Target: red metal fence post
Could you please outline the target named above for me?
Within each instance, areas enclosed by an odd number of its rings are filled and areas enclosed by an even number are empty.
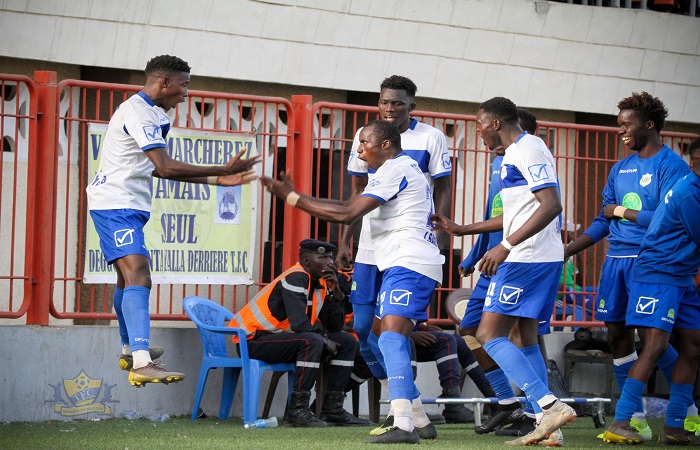
[[[313,159],[313,150],[312,146],[313,132],[312,95],[292,95],[292,102],[295,120],[294,127],[294,150],[292,154],[287,154],[287,170],[291,172],[296,192],[311,195]],[[285,224],[283,236],[284,240],[282,263],[283,270],[296,263],[298,259],[298,243],[302,240],[310,237],[310,216],[301,210],[285,205]]]
[[[57,147],[57,116],[59,97],[56,72],[44,71],[35,71],[34,76],[38,97],[36,146],[30,147],[28,171],[28,191],[26,245],[26,271],[28,278],[25,284],[25,293],[29,292],[30,304],[27,314],[27,324],[40,325],[49,325],[49,308],[53,295],[53,275],[55,251],[56,179]]]

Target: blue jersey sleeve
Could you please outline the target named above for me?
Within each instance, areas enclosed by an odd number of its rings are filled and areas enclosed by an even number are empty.
[[[692,195],[685,198],[681,203],[677,211],[679,219],[688,235],[698,248],[700,248],[700,227],[697,225],[700,220],[700,198],[696,195]]]
[[[485,234],[479,235],[474,245],[469,253],[465,259],[458,265],[466,269],[468,269],[475,266],[478,261],[483,257],[486,252],[488,248],[489,238],[489,234],[487,233]]]

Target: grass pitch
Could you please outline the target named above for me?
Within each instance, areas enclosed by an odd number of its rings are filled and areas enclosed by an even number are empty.
[[[184,417],[177,417],[164,422],[152,422],[146,419],[131,420],[117,419],[86,421],[0,424],[0,448],[5,450],[14,449],[90,449],[94,450],[111,449],[144,450],[211,449],[225,449],[266,450],[270,449],[301,450],[389,449],[404,448],[403,445],[378,445],[362,444],[363,439],[369,436],[370,427],[306,429],[281,427],[266,429],[244,429],[240,418],[223,421],[213,418],[199,419],[194,422]],[[493,435],[476,435],[473,430],[473,424],[465,425],[438,425],[438,439],[431,441],[421,440],[421,448],[452,449],[503,449],[506,438]],[[595,437],[604,430],[594,428],[591,418],[583,416],[564,429],[564,447],[573,449],[614,448]],[[660,448],[657,442],[659,433],[663,425],[663,419],[650,419],[650,425],[654,433],[654,441],[644,444],[644,448]],[[611,423],[613,417],[607,417],[607,424]]]

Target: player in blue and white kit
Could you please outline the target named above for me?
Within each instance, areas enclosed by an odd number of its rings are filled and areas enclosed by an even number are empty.
[[[639,247],[656,208],[674,183],[689,172],[688,164],[661,142],[660,133],[668,113],[662,101],[643,91],[618,102],[618,113],[619,134],[625,146],[635,153],[613,165],[602,194],[603,202],[600,214],[586,230],[565,249],[565,260],[606,237],[609,247],[602,270],[596,318],[605,322],[608,329],[608,341],[613,356],[614,370],[619,389],[623,388],[627,374],[637,358],[634,343],[634,329],[626,327],[625,320],[628,302],[630,277],[632,268],[639,251]],[[640,397],[632,424],[647,440],[651,439],[651,430],[645,420]],[[670,346],[667,352],[657,363],[668,381],[678,353]],[[607,439],[615,439],[609,432]],[[696,409],[692,414],[697,415]]]
[[[639,328],[645,334],[644,348],[630,370],[616,408],[615,419],[606,432],[626,438],[625,443],[640,443],[643,439],[629,426],[636,405],[658,361],[666,351],[671,333],[677,334],[678,358],[674,367],[670,384],[670,399],[664,428],[659,443],[671,445],[700,445],[700,438],[694,431],[684,430],[684,420],[687,414],[687,405],[694,403],[693,392],[700,356],[700,299],[695,289],[694,280],[700,266],[700,170],[700,137],[691,143],[689,150],[693,171],[675,183],[664,197],[654,214],[639,249],[639,254],[633,267],[627,315],[627,326]]]
[[[319,199],[297,193],[288,179],[276,180],[261,176],[261,181],[271,193],[318,218],[333,222],[350,223],[364,215],[369,215],[369,225],[377,268],[383,274],[379,294],[381,329],[379,346],[384,359],[391,405],[394,413],[394,426],[383,434],[367,438],[366,443],[418,443],[421,437],[416,433],[411,400],[418,397],[411,368],[409,336],[415,325],[428,319],[426,311],[436,285],[441,282],[444,258],[439,251],[435,234],[431,229],[429,220],[433,210],[431,190],[419,165],[401,150],[401,138],[398,129],[386,120],[371,121],[361,130],[358,157],[365,161],[376,173],[362,195],[353,197],[346,201]]]
[[[392,75],[381,82],[378,105],[380,118],[394,124],[401,132],[401,146],[404,152],[416,161],[430,184],[436,209],[439,213],[449,216],[451,211],[451,179],[452,167],[444,134],[437,129],[410,117],[410,112],[415,109],[414,100],[417,88],[411,80],[402,76]],[[353,286],[350,299],[353,306],[354,326],[360,345],[360,352],[374,376],[386,385],[386,375],[379,362],[381,357],[378,345],[379,328],[377,296],[382,277],[377,267],[368,222],[370,218],[363,216],[357,255],[354,260]],[[357,157],[361,128],[355,136],[348,163],[348,172],[352,177],[352,196],[360,195],[374,175],[374,170]],[[359,221],[346,226],[340,241],[336,262],[340,270],[350,270],[353,260],[349,243]],[[417,398],[413,408],[419,433],[425,438],[435,438],[433,428],[424,422],[425,411]],[[448,235],[440,233],[437,240],[441,249],[449,248]]]
[[[171,159],[166,149],[166,138],[171,123],[166,112],[186,99],[191,67],[184,61],[171,55],[156,56],[148,62],[145,70],[146,84],[140,92],[122,103],[111,118],[104,140],[98,172],[87,189],[88,207],[100,239],[100,245],[108,264],[113,264],[117,273],[117,285],[114,296],[114,305],[119,325],[122,347],[119,365],[124,370],[129,370],[129,382],[138,387],[149,382],[167,383],[180,381],[185,378],[182,373],[165,370],[151,361],[163,353],[163,349],[155,347],[149,349],[150,326],[149,303],[151,283],[148,251],[145,246],[143,229],[150,217],[152,182],[152,176],[182,181],[233,186],[249,182],[255,179],[250,168],[259,161],[259,157],[241,160],[241,153],[222,166],[195,166]]]
[[[572,408],[562,403],[549,390],[545,381],[546,369],[540,352],[523,352],[507,339],[517,321],[523,348],[537,347],[537,332],[543,308],[548,304],[551,312],[563,263],[559,215],[562,210],[554,160],[549,150],[542,140],[524,132],[518,123],[517,107],[507,98],[496,97],[481,104],[477,116],[477,129],[487,147],[492,150],[502,146],[506,148],[500,172],[503,215],[479,223],[461,226],[438,215],[433,217],[434,226],[456,235],[473,234],[503,230],[504,239],[483,257],[479,268],[484,275],[492,276],[476,338],[488,354],[503,370],[508,378],[522,389],[531,402],[537,402],[543,411],[538,426],[526,436],[507,442],[508,445],[529,445],[545,440],[563,425],[575,419],[576,414]]]

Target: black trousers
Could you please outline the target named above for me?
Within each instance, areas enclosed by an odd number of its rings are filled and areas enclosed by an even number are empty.
[[[323,353],[323,336],[317,333],[307,332],[298,333],[284,332],[272,334],[259,334],[248,342],[249,357],[271,363],[296,362],[294,386],[294,391],[309,391],[313,388],[321,362]],[[340,344],[336,354],[329,362],[329,378],[327,386],[328,391],[344,391],[354,365],[354,359],[359,347],[358,343],[352,335],[343,331],[327,334],[328,338]]]

